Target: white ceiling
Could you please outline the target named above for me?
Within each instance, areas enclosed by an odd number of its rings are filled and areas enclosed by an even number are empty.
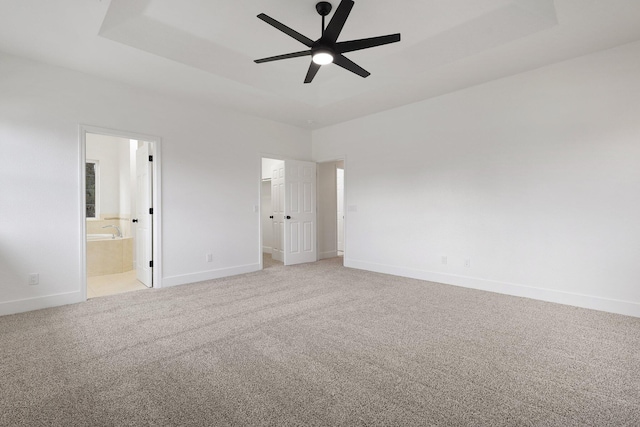
[[[345,54],[373,74],[364,79],[334,65],[324,66],[310,85],[302,84],[311,58],[305,57],[255,65],[254,59],[302,50],[306,47],[255,17],[260,13],[265,13],[312,39],[320,38],[321,19],[315,10],[316,0],[266,0],[258,1],[195,0],[0,0],[0,51],[43,61],[175,96],[234,109],[302,127],[318,128],[436,96],[481,83],[640,39],[640,0],[405,0],[401,1],[357,0],[338,41],[371,37],[401,32],[402,42]],[[334,11],[339,0],[333,0]]]

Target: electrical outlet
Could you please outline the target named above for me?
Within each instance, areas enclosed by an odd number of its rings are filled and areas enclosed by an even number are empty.
[[[33,274],[29,274],[28,280],[28,284],[31,285],[38,285],[39,283],[39,274],[37,273],[31,273]]]
[[[469,258],[468,258],[464,260],[464,267],[469,268],[470,268],[471,262]]]
[[[444,265],[446,265],[448,262],[447,256],[442,256],[441,259],[441,263]]]
[[[213,254],[209,253],[206,256],[206,261],[209,262],[213,262]]]

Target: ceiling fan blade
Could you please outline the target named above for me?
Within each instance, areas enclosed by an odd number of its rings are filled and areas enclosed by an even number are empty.
[[[369,48],[383,45],[398,42],[400,41],[401,35],[399,34],[395,34],[377,37],[348,41],[336,43],[335,48],[337,52],[342,53],[350,52]]]
[[[267,23],[278,29],[291,37],[299,41],[304,44],[308,47],[312,46],[314,42],[310,39],[287,26],[274,19],[263,13],[257,15],[257,17]]]
[[[312,61],[305,79],[304,83],[311,83],[321,66]]]
[[[341,54],[334,56],[334,63],[339,66],[360,76],[365,78],[369,76],[370,73],[347,58]]]
[[[275,56],[266,58],[259,59],[254,61],[256,63],[262,63],[280,60],[305,56],[311,55],[311,50],[305,50],[307,51],[303,51],[292,53],[280,55]]]
[[[322,37],[332,43],[335,43],[337,40],[354,5],[354,1],[350,0],[342,0],[335,12]]]

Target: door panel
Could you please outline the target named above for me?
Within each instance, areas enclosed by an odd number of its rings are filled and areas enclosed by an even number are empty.
[[[311,243],[316,239],[313,239],[313,223],[311,222],[305,222],[303,225],[304,229],[303,233],[304,233],[303,239],[302,240],[305,246],[304,245],[303,251],[308,252],[312,250]]]
[[[312,183],[306,182],[304,184],[303,195],[304,199],[303,208],[303,212],[307,214],[312,213],[313,205],[311,198],[314,194],[312,186]]]
[[[290,239],[289,242],[288,254],[297,254],[300,252],[299,245],[300,240],[299,237],[299,223],[294,222],[289,225],[290,234],[289,232]]]
[[[288,204],[289,209],[288,210],[289,213],[296,213],[296,214],[300,212],[299,207],[299,184],[296,182],[291,182],[287,185],[288,191],[288,195],[287,193],[289,203]],[[286,181],[286,174],[285,179]]]
[[[285,206],[284,213],[284,240],[285,244],[284,251],[284,265],[290,265],[317,261],[316,236],[316,163],[290,160],[284,160],[284,182],[286,190],[284,201]]]

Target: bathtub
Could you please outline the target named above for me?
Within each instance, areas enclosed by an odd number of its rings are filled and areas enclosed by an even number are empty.
[[[87,274],[89,277],[120,273],[124,273],[133,269],[133,237],[113,238],[113,234],[87,234]]]
[[[114,239],[113,235],[115,234],[87,234],[87,241],[104,240],[112,240]],[[115,239],[121,239],[123,238],[117,237],[115,237]]]

